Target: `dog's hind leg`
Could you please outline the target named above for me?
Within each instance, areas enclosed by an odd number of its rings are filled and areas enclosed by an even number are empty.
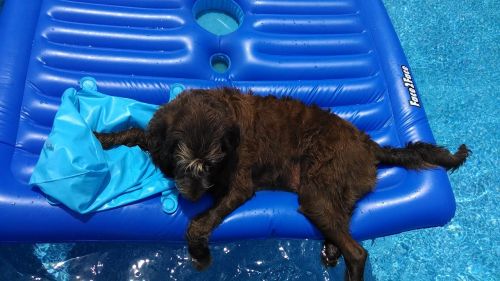
[[[338,264],[338,260],[341,256],[341,254],[340,250],[333,242],[328,240],[329,239],[325,239],[321,253],[321,258],[324,265],[328,267],[329,266],[334,267]]]
[[[367,253],[351,236],[349,232],[349,219],[348,212],[334,202],[329,197],[319,196],[317,190],[321,190],[316,187],[302,183],[299,193],[300,210],[321,232],[325,238],[325,246],[332,244],[338,247],[345,260],[347,270],[346,273],[346,280],[356,281],[363,280],[364,269],[367,257]]]
[[[146,151],[148,150],[146,137],[144,130],[137,128],[132,128],[130,129],[118,132],[108,133],[100,133],[94,132],[94,134],[101,144],[104,149],[108,149],[114,146],[120,145],[133,146],[139,145],[141,149]]]
[[[332,266],[330,267],[334,267],[338,264],[338,260],[341,256],[341,253],[339,248],[330,240],[326,238],[325,239],[321,252],[321,259],[323,264],[327,267]],[[302,210],[302,208],[303,207],[299,208],[299,212],[300,212],[307,217],[307,213],[306,215]]]

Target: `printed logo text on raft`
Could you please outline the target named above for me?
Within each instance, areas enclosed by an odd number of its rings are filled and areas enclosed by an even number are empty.
[[[419,101],[416,89],[411,75],[408,67],[403,65],[401,66],[403,73],[403,81],[404,85],[408,90],[410,96],[410,100],[409,101],[410,105],[420,107]]]

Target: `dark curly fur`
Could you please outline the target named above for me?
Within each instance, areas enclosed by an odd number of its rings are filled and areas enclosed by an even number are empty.
[[[188,249],[195,266],[200,270],[206,268],[210,263],[208,239],[211,232],[226,216],[253,196],[256,191],[264,187],[284,189],[299,194],[299,211],[311,220],[326,238],[321,255],[322,261],[327,265],[334,266],[342,253],[347,267],[346,278],[350,280],[362,280],[367,253],[349,234],[349,223],[354,204],[375,186],[377,164],[400,165],[410,169],[423,169],[438,166],[456,170],[464,161],[470,152],[465,145],[461,145],[457,153],[452,154],[445,148],[421,142],[407,144],[406,148],[382,148],[365,134],[343,119],[316,106],[307,106],[298,101],[286,98],[280,99],[271,96],[261,97],[250,94],[241,94],[237,89],[225,88],[210,90],[191,90],[185,92],[172,102],[161,107],[155,114],[145,131],[135,128],[123,132],[107,134],[95,133],[105,148],[115,145],[139,145],[150,153],[153,161],[167,177],[174,177],[181,194],[188,199],[196,200],[207,191],[215,198],[214,206],[192,220],[187,231]]]

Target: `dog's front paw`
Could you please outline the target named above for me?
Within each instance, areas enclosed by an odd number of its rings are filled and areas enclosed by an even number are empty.
[[[321,252],[321,259],[323,264],[328,267],[335,267],[338,263],[338,259],[340,258],[341,254],[340,250],[334,244],[326,243],[325,243]]]
[[[94,135],[98,140],[101,144],[102,148],[106,150],[111,148],[112,146],[110,141],[109,140],[109,134],[103,133],[93,132]]]
[[[206,256],[198,258],[191,257],[192,263],[195,268],[199,271],[202,271],[209,267],[211,263],[211,256],[209,255]]]
[[[200,271],[206,269],[210,265],[211,261],[210,251],[208,247],[208,235],[206,230],[206,226],[202,222],[204,220],[194,219],[190,224],[187,231],[186,237],[188,244],[188,251],[191,258],[192,262],[196,269]]]
[[[206,247],[189,247],[188,250],[191,257],[191,260],[194,267],[199,271],[205,270],[211,263],[211,257],[210,253],[209,248],[205,246]]]

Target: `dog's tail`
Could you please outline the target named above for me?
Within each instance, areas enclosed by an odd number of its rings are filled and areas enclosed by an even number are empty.
[[[382,164],[395,165],[399,165],[409,169],[425,169],[437,166],[443,167],[447,170],[453,171],[460,167],[467,159],[471,152],[464,143],[459,147],[457,152],[453,154],[446,148],[432,144],[421,142],[416,142],[414,143],[410,143],[404,148],[381,147],[376,143],[375,154],[378,161]]]
[[[100,142],[104,149],[108,149],[114,146],[120,145],[133,146],[139,146],[143,151],[148,151],[147,138],[144,130],[137,128],[132,128],[127,130],[119,132],[109,133],[100,133],[94,132],[94,134]]]

